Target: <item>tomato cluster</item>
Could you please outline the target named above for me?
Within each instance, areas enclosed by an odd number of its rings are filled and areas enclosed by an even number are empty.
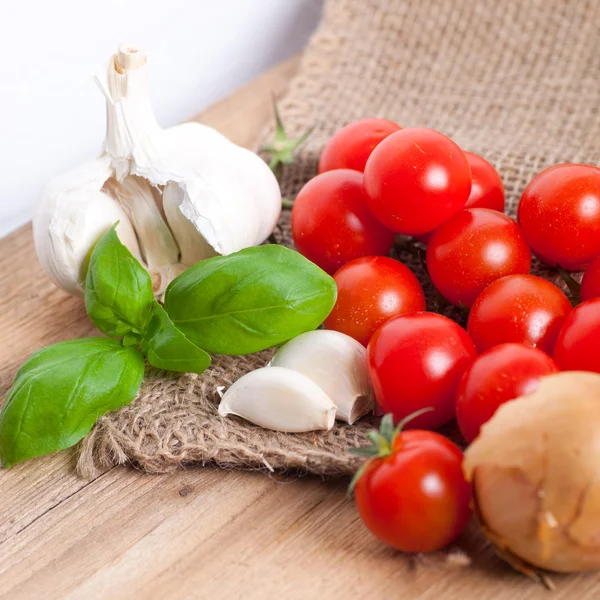
[[[560,164],[539,173],[523,191],[516,221],[504,214],[504,186],[494,167],[480,156],[464,151],[445,135],[431,129],[405,128],[384,119],[364,119],[341,129],[325,147],[319,165],[319,174],[300,191],[292,212],[292,232],[298,250],[335,277],[339,298],[324,327],[347,333],[366,346],[369,371],[379,408],[386,414],[376,444],[363,454],[372,457],[354,484],[356,502],[363,520],[375,535],[394,547],[413,553],[441,548],[462,533],[470,514],[468,486],[462,477],[460,449],[433,430],[456,418],[465,442],[471,442],[501,404],[535,391],[541,378],[559,370],[586,370],[600,372],[600,169],[592,165]],[[424,293],[415,275],[403,264],[387,256],[397,234],[411,236],[426,245],[426,270],[433,284],[447,301],[469,312],[466,330],[450,319],[426,310]],[[574,301],[552,282],[530,274],[532,255],[559,271],[587,269],[580,287],[581,304],[572,309]],[[570,288],[577,291],[578,284],[568,275]]]

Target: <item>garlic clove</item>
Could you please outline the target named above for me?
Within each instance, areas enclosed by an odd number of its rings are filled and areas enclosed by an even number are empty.
[[[224,394],[219,407],[219,414],[224,417],[232,413],[265,428],[285,432],[300,432],[332,429],[335,418],[336,408],[330,397],[313,381],[299,372],[281,367],[265,367],[250,372],[238,379]]]
[[[121,241],[138,260],[142,261],[136,235],[127,215],[119,203],[100,189],[106,177],[110,175],[107,161],[98,159],[85,164],[54,180],[47,185],[38,204],[33,221],[33,232],[35,247],[41,266],[54,283],[72,295],[82,295],[89,254],[96,241],[118,221],[117,232]]]
[[[368,374],[366,350],[360,343],[349,336],[333,330],[316,330],[301,334],[284,345],[275,353],[270,365],[292,369],[305,375],[317,384],[332,400],[337,408],[336,419],[352,424],[373,409],[374,397]]]
[[[181,210],[181,206],[186,198],[184,190],[174,182],[170,182],[164,187],[163,198],[163,208],[170,228],[177,240],[181,251],[181,262],[186,265],[191,266],[202,260],[216,256],[216,251],[200,232],[201,227],[195,226],[193,222],[185,216]]]
[[[179,259],[179,248],[169,228],[163,220],[159,206],[160,198],[158,190],[150,186],[149,182],[137,176],[128,176],[122,181],[118,181],[114,178],[109,179],[105,184],[103,189],[119,202],[129,217],[137,236],[142,256],[149,270],[159,267],[174,265]]]

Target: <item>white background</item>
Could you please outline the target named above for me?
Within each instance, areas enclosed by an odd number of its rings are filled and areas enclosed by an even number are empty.
[[[122,41],[144,48],[149,57],[151,93],[158,119],[165,127],[190,118],[205,107],[233,91],[270,66],[286,58],[304,46],[320,17],[323,0],[25,0],[17,1],[1,0],[0,71],[0,237],[30,219],[40,188],[49,179],[98,154],[101,147],[105,127],[103,98],[92,80],[93,74],[103,71],[108,60]]]

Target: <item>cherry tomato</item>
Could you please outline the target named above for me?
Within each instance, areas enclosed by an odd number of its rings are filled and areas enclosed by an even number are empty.
[[[461,211],[434,231],[427,248],[427,268],[433,284],[444,297],[454,305],[470,307],[483,289],[493,281],[507,275],[518,273],[529,273],[531,265],[531,253],[519,226],[507,216],[494,210],[482,208],[474,208]]]
[[[473,305],[468,319],[467,330],[479,352],[500,344],[509,342],[520,343],[536,347],[550,355],[563,322],[571,310],[571,305],[565,294],[557,287],[548,281],[532,275],[509,275],[492,283],[483,290]]]
[[[560,164],[545,170],[536,176],[529,184],[523,194],[518,207],[518,220],[532,249],[541,261],[554,266],[558,265],[569,270],[582,270],[600,251],[600,169],[591,165],[569,164]]]
[[[471,173],[468,161],[461,149],[451,140],[437,131],[420,128],[409,128],[391,134],[376,147],[367,161],[364,173],[364,182],[368,205],[378,219],[393,231],[407,235],[417,235],[432,231],[463,208],[469,196],[471,188]]]
[[[590,264],[585,271],[581,282],[580,295],[582,301],[588,300],[594,298],[600,297],[600,256],[597,256]]]
[[[554,351],[553,358],[561,370],[579,370],[596,372],[600,373],[600,297],[586,301],[575,307],[565,320],[557,340]]]
[[[541,350],[520,344],[506,343],[491,348],[480,355],[466,371],[461,381],[456,402],[456,416],[461,433],[467,442],[473,441],[479,435],[480,427],[491,418],[501,404],[537,390],[541,377],[559,371],[553,360]]]
[[[292,214],[292,232],[294,241],[299,252],[330,274],[349,261],[362,256],[387,254],[393,244],[394,234],[380,223],[368,209],[363,189],[363,175],[357,171],[343,169],[324,173],[310,180],[300,191],[294,203]]]
[[[347,334],[366,346],[375,330],[387,320],[401,314],[425,310],[425,298],[421,285],[410,269],[398,261],[387,257],[365,257],[349,262],[336,272],[334,276],[338,290],[338,294],[336,304],[324,324],[326,329],[332,329]]]
[[[323,151],[320,158],[318,172],[321,173],[336,169],[351,169],[363,172],[367,161],[374,148],[387,136],[401,129],[399,125],[389,120],[376,118],[366,118],[351,123],[338,130],[330,139]]]
[[[505,203],[503,183],[498,173],[488,161],[476,154],[464,151],[464,153],[471,167],[472,181],[472,185],[470,195],[464,207],[465,209],[472,208],[488,208],[503,213]],[[433,232],[429,232],[423,234],[414,236],[416,240],[427,245]]]
[[[377,400],[383,412],[393,414],[395,420],[399,421],[419,410],[430,407],[434,410],[418,416],[409,423],[409,428],[435,429],[454,418],[456,394],[461,377],[476,355],[475,347],[466,332],[458,324],[443,316],[425,311],[398,316],[384,323],[373,335],[368,346],[368,369]]]
[[[463,532],[471,517],[470,502],[470,488],[462,473],[462,453],[450,440],[434,432],[413,430],[400,432],[393,441],[391,452],[387,455],[372,460],[354,486],[355,501],[360,515],[367,528],[381,541],[401,551],[413,553],[439,550],[452,542]]]
[[[472,181],[472,185],[470,194],[464,208],[486,208],[502,212],[504,212],[505,200],[503,183],[496,169],[486,160],[482,157],[471,152],[465,151],[465,155],[471,167]]]

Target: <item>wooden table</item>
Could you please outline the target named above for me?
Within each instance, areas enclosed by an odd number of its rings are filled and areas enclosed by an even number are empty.
[[[490,548],[484,549],[474,524],[461,540],[450,560],[444,555],[407,558],[383,546],[364,529],[351,502],[345,498],[346,482],[325,482],[312,476],[299,479],[206,467],[189,468],[170,475],[156,476],[140,473],[131,468],[115,468],[88,482],[74,474],[74,452],[67,451],[30,461],[0,473],[0,598],[20,599],[91,598],[121,599],[188,598],[360,598],[373,597],[434,599],[463,598],[527,599],[548,597],[545,589],[516,574],[493,556]],[[61,340],[88,335],[94,330],[80,299],[67,296],[48,281],[36,262],[29,225],[0,241],[0,275],[5,291],[0,301],[0,398],[5,394],[19,365],[36,349]],[[282,94],[299,61],[292,58],[202,114],[198,119],[215,127],[240,144],[255,147],[263,125],[271,118],[270,93]],[[552,598],[592,599],[600,597],[597,575],[554,577],[557,589]],[[465,552],[474,559],[472,566],[464,566]]]

